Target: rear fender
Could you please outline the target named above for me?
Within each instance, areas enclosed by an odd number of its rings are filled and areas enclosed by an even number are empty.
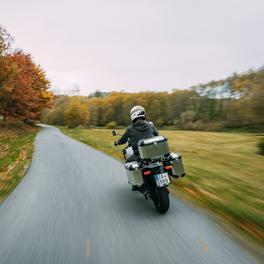
[[[157,185],[156,181],[154,177],[154,175],[159,174],[164,172],[163,166],[160,165],[160,164],[157,166],[149,166],[145,167],[143,171],[142,170],[143,178],[144,182],[147,184],[151,186],[151,188],[160,188]],[[146,171],[151,171],[151,174],[149,175],[144,175],[145,170]]]

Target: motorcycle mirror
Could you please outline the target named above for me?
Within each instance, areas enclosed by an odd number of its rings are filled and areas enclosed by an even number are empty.
[[[113,136],[116,136],[117,135],[117,131],[113,130],[112,133]]]

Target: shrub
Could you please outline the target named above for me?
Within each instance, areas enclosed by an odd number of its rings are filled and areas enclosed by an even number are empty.
[[[204,130],[213,131],[223,131],[224,127],[223,123],[219,121],[213,121],[209,122],[209,123],[207,127],[206,126]]]
[[[258,152],[260,155],[264,155],[264,138],[262,138],[260,142],[258,144],[258,150],[259,148]]]
[[[117,125],[115,121],[110,121],[112,122],[107,123],[106,128],[108,129],[112,129],[116,128]]]

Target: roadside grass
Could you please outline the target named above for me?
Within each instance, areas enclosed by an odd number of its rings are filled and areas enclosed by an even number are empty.
[[[29,166],[32,157],[33,149],[33,142],[36,135],[38,131],[38,128],[29,126],[21,123],[0,123],[0,203],[8,196],[21,180]]]
[[[260,137],[255,134],[241,133],[205,132],[168,130],[161,130],[160,134],[168,137],[171,151],[178,152],[182,154],[187,176],[186,177],[174,180],[170,190],[175,194],[187,200],[200,205],[212,211],[217,215],[222,217],[238,229],[250,239],[256,241],[262,245],[264,244],[264,193],[263,189],[264,183],[264,157],[258,154],[257,144],[258,144]],[[112,145],[115,138],[111,135],[111,130],[107,129],[70,129],[63,127],[59,127],[65,134],[108,154],[122,161],[121,146],[117,148]]]

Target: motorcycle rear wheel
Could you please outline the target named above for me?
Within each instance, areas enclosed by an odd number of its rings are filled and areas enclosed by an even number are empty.
[[[156,208],[159,213],[164,214],[168,211],[170,203],[169,200],[169,193],[167,189],[168,188],[156,188],[153,194],[153,201]]]

